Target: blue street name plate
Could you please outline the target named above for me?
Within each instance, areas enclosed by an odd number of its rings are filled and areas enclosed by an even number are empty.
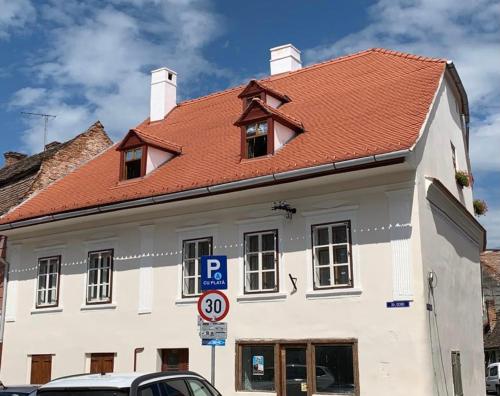
[[[402,300],[400,301],[394,301],[386,302],[386,307],[389,308],[405,308],[410,307],[410,301],[408,300]]]
[[[203,291],[210,290],[225,290],[228,288],[227,281],[227,256],[201,256],[201,288]]]
[[[202,339],[202,345],[211,346],[225,346],[225,339]]]

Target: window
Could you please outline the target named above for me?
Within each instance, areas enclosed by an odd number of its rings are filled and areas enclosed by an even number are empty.
[[[456,158],[456,149],[453,143],[450,143],[451,145],[452,158],[453,168],[456,172],[458,170]]]
[[[183,297],[193,297],[201,294],[201,257],[203,256],[212,254],[212,238],[201,238],[203,239],[188,240],[183,242]]]
[[[315,379],[316,393],[350,394],[354,393],[354,370],[352,345],[315,345],[315,362],[316,366],[315,375]]]
[[[252,391],[275,391],[275,374],[274,345],[270,344],[271,345],[242,345],[240,351],[241,367],[240,382],[241,386],[239,390]]]
[[[489,376],[496,377],[498,373],[498,366],[493,366],[495,367],[490,368],[490,371]]]
[[[163,393],[164,395],[169,396],[190,396],[190,392],[188,391],[187,386],[184,380],[180,379],[178,380],[169,380],[162,383],[164,392]]]
[[[199,380],[192,379],[188,379],[186,380],[191,391],[192,396],[214,396],[208,387],[205,383]]]
[[[451,351],[452,370],[452,374],[454,391],[454,396],[463,396],[462,379],[461,372],[461,368],[460,351]]]
[[[138,147],[140,148],[136,148],[124,151],[123,156],[124,161],[123,174],[123,179],[127,179],[126,180],[140,177],[144,175],[143,154],[143,147]]]
[[[281,339],[277,340],[242,341],[236,343],[236,391],[245,391],[274,392],[278,394],[296,395],[317,394],[354,395],[359,394],[359,379],[357,361],[358,348],[356,339],[341,340],[335,339],[317,340],[313,339],[305,340]]]
[[[244,234],[244,265],[245,293],[266,292],[273,292],[278,291],[278,258],[277,235],[277,230],[270,230],[261,232]]]
[[[51,378],[52,364],[52,355],[31,355],[31,363],[30,384],[44,384],[50,382]]]
[[[112,282],[113,260],[113,250],[103,250],[105,251],[90,252],[88,258],[87,289],[87,304],[96,303],[102,303],[111,302]]]
[[[160,350],[161,356],[161,371],[189,371],[189,348],[176,348],[174,349],[164,349]]]
[[[350,222],[341,222],[312,226],[314,287],[315,289],[339,287],[352,287],[351,264]]]
[[[247,158],[253,158],[261,156],[264,156],[268,154],[268,122],[266,121],[256,123],[252,124],[246,126],[246,148]]]
[[[92,353],[90,357],[90,373],[112,373],[114,369],[114,359],[115,353]]]
[[[60,267],[60,256],[54,256],[56,257],[41,258],[38,262],[37,294],[36,303],[37,308],[56,306],[58,305],[58,299]]]

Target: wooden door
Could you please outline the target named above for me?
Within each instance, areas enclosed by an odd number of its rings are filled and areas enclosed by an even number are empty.
[[[113,372],[114,364],[114,353],[92,353],[91,356],[90,373],[109,373]]]
[[[175,349],[162,349],[162,364],[161,371],[189,371],[189,348],[177,348]]]
[[[52,355],[32,355],[31,360],[31,371],[30,384],[45,384],[51,380],[51,371]]]

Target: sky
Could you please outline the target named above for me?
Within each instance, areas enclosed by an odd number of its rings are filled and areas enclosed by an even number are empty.
[[[269,48],[291,42],[302,51],[303,64],[307,65],[372,47],[382,47],[423,55],[450,59],[455,63],[468,95],[471,114],[470,150],[475,197],[487,201],[489,211],[479,220],[488,230],[488,248],[500,248],[500,0],[482,0],[319,0],[255,1],[211,0],[0,0],[0,151],[39,152],[43,146],[43,119],[27,116],[20,112],[34,112],[57,115],[48,124],[48,141],[64,141],[85,130],[98,119],[115,142],[149,115],[150,71],[161,66],[170,67],[178,73],[178,94],[180,100],[196,97],[246,82],[251,78],[269,75]]]

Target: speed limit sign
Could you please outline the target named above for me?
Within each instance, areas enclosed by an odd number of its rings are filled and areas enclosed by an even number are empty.
[[[220,321],[225,318],[228,313],[229,309],[229,303],[228,299],[224,293],[218,290],[210,290],[200,295],[198,302],[198,311],[200,315],[204,320],[209,321]]]

